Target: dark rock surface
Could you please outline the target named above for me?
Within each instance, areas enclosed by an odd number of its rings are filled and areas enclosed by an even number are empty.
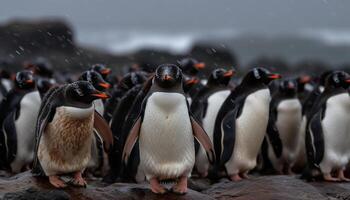
[[[93,200],[98,199],[104,200],[105,199],[127,200],[131,199],[135,200],[140,199],[165,199],[170,200],[175,199],[186,200],[199,199],[203,200],[212,199],[218,199],[222,200],[231,199],[265,200],[270,199],[297,200],[297,199],[308,200],[315,199],[319,200],[334,199],[350,199],[350,183],[306,182],[295,177],[291,176],[253,176],[249,179],[238,182],[231,182],[226,179],[222,179],[218,182],[213,184],[207,179],[200,179],[194,178],[189,181],[189,190],[187,194],[180,196],[172,193],[168,193],[164,195],[156,195],[151,192],[147,184],[116,183],[111,185],[105,184],[96,180],[89,180],[87,188],[79,188],[71,186],[65,189],[56,189],[50,186],[46,178],[40,178],[32,177],[31,172],[25,172],[9,178],[7,173],[0,172],[0,199],[26,199],[45,200],[72,199],[76,200],[85,199],[89,199]]]

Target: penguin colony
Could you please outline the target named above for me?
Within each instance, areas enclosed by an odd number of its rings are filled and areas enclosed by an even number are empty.
[[[239,181],[248,178],[250,172],[285,174],[299,173],[308,180],[322,179],[326,181],[350,181],[343,173],[348,167],[350,156],[350,99],[349,95],[350,75],[342,71],[328,71],[316,76],[283,77],[264,68],[257,67],[238,77],[234,69],[217,68],[206,78],[198,76],[206,64],[191,58],[184,58],[176,64],[163,64],[151,70],[134,67],[127,73],[122,76],[114,76],[109,68],[102,64],[93,65],[79,75],[58,75],[47,60],[41,58],[25,64],[23,70],[11,75],[2,69],[0,80],[0,156],[0,168],[15,174],[30,169],[34,175],[46,177],[54,187],[63,188],[69,185],[86,186],[85,176],[100,177],[104,182],[149,181],[152,192],[160,194],[170,191],[179,194],[186,194],[188,178],[192,176],[209,178],[213,180],[226,177],[233,181]],[[174,185],[169,189],[162,185],[162,181],[173,181]],[[69,177],[67,182],[62,176]]]

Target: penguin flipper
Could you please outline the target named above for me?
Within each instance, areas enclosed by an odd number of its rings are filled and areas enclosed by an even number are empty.
[[[305,143],[306,141],[306,147],[308,163],[314,166],[311,167],[315,167],[318,168],[317,166],[320,164],[323,158],[324,152],[324,139],[321,121],[322,121],[322,111],[318,111],[314,116],[312,116],[306,130],[306,138]]]
[[[208,159],[210,163],[214,163],[216,158],[213,145],[209,137],[205,131],[193,117],[190,118],[191,121],[194,137],[198,140],[206,151]]]
[[[113,135],[111,130],[109,126],[103,117],[96,111],[94,113],[94,127],[98,135],[102,137],[105,151],[108,152],[113,144]]]
[[[223,137],[222,142],[222,151],[220,157],[220,166],[224,166],[224,165],[231,157],[233,152],[235,141],[236,120],[239,109],[238,105],[232,110],[226,114],[222,121],[221,125],[222,137]]]
[[[123,154],[122,158],[125,164],[127,164],[129,158],[133,148],[138,139],[141,126],[141,117],[139,117],[136,121],[129,134],[125,143],[124,147]]]
[[[275,106],[271,112],[270,113],[269,119],[267,127],[267,137],[277,158],[279,158],[282,154],[282,150],[283,150],[281,138],[280,138],[278,130],[276,126],[277,116],[277,112],[274,108],[278,106]]]
[[[64,87],[57,87],[50,89],[44,97],[42,101],[37,120],[35,132],[35,138],[34,155],[34,159],[33,164],[32,173],[36,175],[41,176],[45,175],[37,156],[41,137],[49,122],[51,122],[54,116],[56,111],[56,106],[57,108],[60,104],[59,98],[58,97],[56,101],[54,101],[54,96],[55,98],[58,93],[58,92],[64,89]]]

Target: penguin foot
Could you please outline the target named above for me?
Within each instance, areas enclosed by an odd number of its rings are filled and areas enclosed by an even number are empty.
[[[343,170],[339,170],[338,173],[338,177],[341,181],[350,182],[350,179],[346,178],[344,174],[344,171]]]
[[[333,177],[329,174],[324,174],[323,177],[324,180],[330,182],[338,182],[341,180],[339,178],[335,178]]]
[[[79,170],[79,172],[77,172],[74,174],[74,178],[72,182],[73,184],[73,185],[82,187],[86,187],[87,183],[82,176],[82,174]]]
[[[239,176],[244,179],[249,179],[248,173],[243,173]]]
[[[231,175],[230,178],[230,180],[235,182],[240,181],[243,179],[238,175],[240,174],[234,174],[236,175]]]
[[[63,188],[67,187],[66,183],[62,180],[61,180],[59,176],[49,176],[48,179],[49,177],[49,181],[54,187],[59,188]]]
[[[165,187],[164,189],[164,187],[160,185],[159,181],[155,178],[151,178],[150,181],[151,191],[156,194],[165,194],[167,191]]]
[[[187,193],[187,176],[181,176],[179,180],[176,185],[171,188],[171,191],[176,194],[183,195]]]

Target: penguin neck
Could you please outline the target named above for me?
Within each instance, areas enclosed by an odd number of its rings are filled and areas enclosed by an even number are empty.
[[[150,89],[150,93],[157,92],[162,92],[173,93],[171,92],[175,93],[179,93],[184,94],[184,93],[183,89],[182,84],[178,84],[172,87],[168,88],[163,88],[158,85],[159,84],[154,83],[154,85],[153,83]]]

